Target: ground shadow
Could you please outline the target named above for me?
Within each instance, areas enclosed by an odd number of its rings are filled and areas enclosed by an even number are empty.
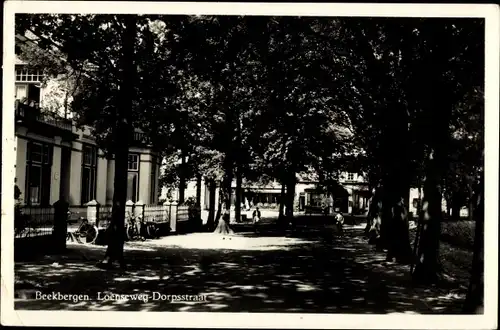
[[[283,237],[262,237],[254,233],[238,234],[230,238],[207,234],[193,234],[175,238],[179,240],[190,240],[211,239],[217,248],[193,248],[171,245],[159,241],[127,244],[126,253],[129,265],[127,271],[105,271],[94,266],[102,257],[106,247],[78,245],[70,245],[66,254],[16,263],[16,309],[49,310],[114,310],[256,312],[347,313],[459,313],[465,292],[461,289],[432,287],[426,288],[412,287],[408,267],[384,262],[385,255],[374,251],[362,237],[362,230],[347,231],[345,237],[339,237],[327,228],[312,228],[288,233]],[[37,291],[48,294],[52,293],[88,295],[90,300],[80,301],[46,300],[35,299]],[[159,293],[166,295],[206,295],[206,301],[168,301],[151,299]],[[149,295],[148,301],[126,300],[98,300],[98,293],[102,297],[108,293]],[[235,240],[240,245],[231,247]]]

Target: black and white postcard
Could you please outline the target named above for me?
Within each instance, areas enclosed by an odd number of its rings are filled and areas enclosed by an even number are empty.
[[[493,329],[497,327],[498,251],[499,6],[490,5],[145,2],[7,1],[4,7],[3,99],[2,118],[1,319],[3,325],[301,328]]]

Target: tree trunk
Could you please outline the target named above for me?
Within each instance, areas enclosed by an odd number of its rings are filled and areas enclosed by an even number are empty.
[[[426,175],[426,180],[424,184],[424,196],[420,221],[421,221],[422,230],[417,255],[416,266],[413,274],[413,280],[418,283],[433,283],[437,281],[439,277],[441,269],[439,259],[439,246],[442,216],[441,207],[441,202],[442,198],[441,191],[437,160],[431,155]]]
[[[393,208],[392,215],[393,213],[392,226],[392,236],[390,237],[390,241],[388,255],[388,259],[392,259],[393,256],[398,263],[405,264],[409,264],[412,259],[412,252],[410,240],[409,235],[409,231],[408,212],[406,207],[403,201],[401,201],[396,203],[396,204]]]
[[[113,133],[114,143],[115,163],[114,186],[112,213],[112,218],[108,230],[108,244],[104,260],[100,264],[107,267],[111,266],[114,261],[118,261],[123,268],[125,264],[123,252],[125,235],[125,207],[127,191],[128,155],[130,143],[133,131],[133,127],[131,123],[131,118],[134,96],[134,87],[136,72],[137,69],[134,62],[136,31],[136,17],[132,15],[126,15],[125,19],[125,30],[122,36],[123,52],[122,76],[121,87],[122,95],[119,102],[120,120],[117,124]]]
[[[183,149],[181,152],[181,163],[179,171],[179,180],[180,178],[179,187],[179,191],[178,202],[179,204],[183,204],[185,200],[186,179],[185,158],[185,154]]]
[[[287,178],[286,193],[286,212],[285,216],[288,223],[294,223],[294,201],[295,195],[296,175],[294,171],[290,173],[289,172],[289,177]]]
[[[217,214],[217,219],[215,220],[219,223],[213,233],[225,235],[232,234],[234,233],[232,229],[231,229],[229,225],[230,217],[230,210],[226,208],[228,204],[227,201],[224,201],[224,198],[227,198],[227,192],[225,192],[221,188],[220,193],[219,206]],[[222,209],[225,208],[224,212]]]
[[[382,203],[381,198],[381,191],[380,187],[377,187],[370,201],[369,207],[369,211],[367,221],[367,229],[365,228],[367,235],[369,239],[369,244],[378,244],[379,238],[380,240]]]
[[[448,219],[451,219],[452,200],[449,198],[447,199],[446,200],[446,215]]]
[[[199,207],[201,207],[201,198],[202,182],[202,178],[201,174],[197,174],[196,179],[197,179],[196,188],[196,205]]]
[[[227,172],[223,181],[223,199],[224,209],[229,212],[230,212],[231,207],[232,187],[232,178],[233,180],[232,172],[232,168]]]
[[[235,202],[235,218],[237,222],[241,222],[241,204],[242,180],[241,165],[237,165],[236,172],[236,181]]]
[[[452,211],[451,209],[452,215],[452,219],[455,220],[459,220],[460,218],[460,210],[461,206],[460,199],[458,195],[458,193],[454,193],[452,199]]]
[[[482,314],[484,309],[484,191],[479,192],[477,207],[475,214],[476,218],[475,225],[476,225],[475,230],[474,251],[472,265],[471,276],[467,295],[463,310],[464,313],[469,314]],[[481,178],[480,188],[484,189],[483,183],[483,179]]]
[[[215,208],[216,200],[215,202],[216,196],[216,183],[214,179],[210,179],[209,182],[209,212],[206,226],[208,231],[210,231],[214,229],[215,223]]]
[[[283,220],[285,215],[284,213],[286,198],[286,187],[284,183],[282,183],[281,188],[280,198],[279,213],[279,220]]]
[[[217,227],[214,232],[216,234],[229,235],[234,234],[234,231],[230,228],[229,223],[229,214],[226,209],[226,211],[222,217],[219,221]]]
[[[373,196],[369,199],[368,203],[368,207],[367,220],[366,225],[364,230],[366,238],[368,236],[373,223],[373,216],[372,212],[373,204]]]
[[[388,249],[389,245],[389,241],[391,226],[392,217],[391,208],[392,200],[389,190],[388,186],[384,182],[383,190],[381,198],[382,200],[382,204],[380,220],[380,231],[379,238],[377,241],[377,249],[379,250]]]
[[[233,232],[229,225],[230,219],[231,197],[231,187],[233,176],[233,165],[232,160],[229,155],[226,155],[224,162],[224,169],[225,173],[221,189],[220,208],[224,208],[223,216],[218,219],[218,224],[216,229],[215,229],[214,233],[226,234],[230,234]]]
[[[224,195],[222,187],[223,183],[221,182],[220,181],[219,188],[219,195],[218,206],[214,221],[214,224],[219,222],[218,221],[220,220],[222,214],[223,204],[224,206],[223,198],[224,200]]]
[[[469,191],[469,209],[468,211],[469,221],[473,221],[474,219],[474,199],[473,197],[474,193],[472,185],[472,179],[469,179],[468,189]]]

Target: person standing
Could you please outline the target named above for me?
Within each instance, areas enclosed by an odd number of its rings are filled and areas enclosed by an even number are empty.
[[[339,236],[343,237],[344,236],[343,229],[344,218],[341,212],[339,210],[335,216],[335,219]]]
[[[254,229],[256,233],[257,231],[257,227],[259,221],[260,223],[261,217],[261,213],[258,206],[257,206],[252,215]]]

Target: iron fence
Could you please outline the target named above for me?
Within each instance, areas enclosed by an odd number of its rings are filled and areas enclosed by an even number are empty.
[[[177,222],[189,221],[189,206],[182,205],[177,207]]]
[[[15,238],[22,238],[40,236],[52,235],[55,217],[54,207],[22,206],[16,206],[15,211],[15,216],[14,220],[15,224]]]
[[[144,205],[143,213],[144,215],[144,221],[149,222],[168,222],[169,218],[168,214],[166,214],[164,206],[160,205]]]
[[[112,206],[108,205],[104,205],[106,206],[100,206],[98,211],[97,214],[97,221],[96,226],[99,228],[107,228],[109,225],[111,221],[112,215]]]

